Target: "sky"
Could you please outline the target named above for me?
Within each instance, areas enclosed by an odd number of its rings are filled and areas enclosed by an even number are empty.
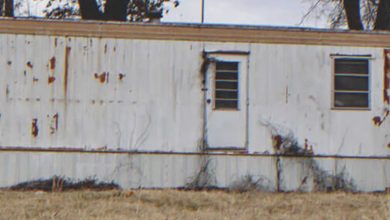
[[[272,26],[312,27],[323,28],[328,27],[325,19],[316,19],[314,15],[305,20],[301,25],[302,18],[307,12],[314,0],[205,0],[205,23],[222,24],[232,24]],[[180,4],[177,8],[173,8],[171,2],[166,5],[170,9],[168,13],[164,15],[163,22],[201,23],[201,5],[202,0],[179,0]],[[23,11],[33,16],[42,16],[42,9],[47,5],[47,0],[16,0],[24,3]],[[57,0],[63,2],[63,0]]]
[[[307,18],[303,24],[300,24],[302,18],[307,12],[310,7],[313,0],[228,0],[205,0],[205,23],[230,24],[262,25],[277,26],[294,26],[315,27],[324,28],[328,26],[325,19],[316,19],[314,15],[308,19]],[[178,8],[171,9],[164,17],[162,21],[169,22],[179,22],[200,23],[201,19],[201,0],[181,0],[181,3]]]

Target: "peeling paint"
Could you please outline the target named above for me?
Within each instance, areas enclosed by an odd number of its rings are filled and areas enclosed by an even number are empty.
[[[32,121],[32,125],[31,132],[33,137],[37,137],[39,132],[38,123],[38,119],[34,118]]]
[[[33,76],[33,81],[34,83],[39,81],[39,79],[34,77]]]

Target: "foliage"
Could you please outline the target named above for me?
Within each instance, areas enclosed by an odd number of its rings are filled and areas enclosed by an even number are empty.
[[[56,18],[60,19],[72,17],[78,17],[80,13],[79,8],[77,4],[77,0],[64,1],[60,0],[49,0],[43,12],[44,12],[46,18]]]
[[[90,19],[82,15],[83,8],[87,8],[84,10],[92,10],[95,6],[95,2],[100,14],[102,15],[93,17],[96,19],[103,20],[127,20],[125,19],[116,19],[115,14],[122,14],[117,11],[124,11],[126,19],[132,22],[139,22],[146,21],[155,17],[161,18],[164,13],[169,13],[169,6],[175,7],[179,6],[179,0],[125,0],[118,4],[119,0],[109,0],[85,1],[81,4],[76,0],[49,0],[46,8],[44,11],[45,17],[50,18],[55,18],[59,19],[77,17],[81,17],[84,19]],[[122,4],[127,6],[127,8],[122,8]],[[168,7],[167,3],[171,3]]]
[[[14,185],[9,188],[10,190],[25,191],[31,191],[38,190],[50,192],[60,191],[77,190],[98,190],[96,191],[107,190],[120,189],[119,185],[113,182],[107,182],[99,181],[94,177],[90,177],[83,180],[76,180],[65,177],[59,176],[54,176],[48,179],[41,179],[24,182]]]

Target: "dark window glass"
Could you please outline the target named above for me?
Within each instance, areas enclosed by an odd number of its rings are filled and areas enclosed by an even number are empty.
[[[336,73],[355,74],[361,74],[366,75],[368,72],[368,60],[366,59],[357,59],[345,58],[339,59],[341,58],[337,59],[336,58],[335,71]]]
[[[238,109],[238,99],[239,95],[238,80],[239,74],[238,70],[239,64],[238,62],[231,62],[219,61],[216,63],[215,84],[215,94],[214,92],[215,101],[214,103],[215,109]]]
[[[216,100],[215,105],[217,109],[237,109],[238,104],[237,101],[238,100]]]
[[[368,77],[361,77],[341,76],[336,76],[335,83],[335,89],[338,90],[347,90],[364,91],[368,91],[369,86],[368,85]]]
[[[334,96],[334,107],[348,107],[365,108],[369,107],[369,60],[361,58],[336,58],[335,61]]]
[[[336,91],[335,96],[335,107],[368,107],[368,93],[358,94],[360,93],[337,93]]]
[[[237,90],[238,88],[238,81],[231,81],[233,82],[227,81],[229,82],[225,81],[221,81],[217,80],[216,83],[216,88],[219,89],[232,89]]]

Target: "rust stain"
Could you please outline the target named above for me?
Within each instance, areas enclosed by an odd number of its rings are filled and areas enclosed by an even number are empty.
[[[55,81],[55,77],[53,76],[49,76],[48,79],[48,84],[50,84],[54,82]]]
[[[59,115],[57,112],[51,119],[50,134],[53,134],[57,132],[58,128],[58,123]]]
[[[383,117],[379,116],[377,116],[372,119],[375,126],[376,126],[380,127],[387,118],[389,116],[390,112],[389,108],[388,110],[387,108],[384,113],[384,116]]]
[[[32,69],[33,67],[33,63],[32,65],[31,61],[29,61],[26,63],[27,67],[28,67]]]
[[[6,89],[5,93],[6,91],[6,98],[9,99],[10,89],[9,91],[9,86],[7,83]]]
[[[34,118],[32,121],[32,125],[31,132],[33,137],[37,137],[39,132],[38,125],[38,119]]]
[[[272,138],[273,145],[274,149],[276,149],[278,152],[281,148],[282,142],[282,137],[279,135],[273,135]]]
[[[384,84],[383,93],[384,101],[387,105],[388,104],[390,103],[390,97],[388,93],[388,92],[390,88],[390,53],[390,49],[385,49],[384,52],[384,62],[385,60],[384,69]]]
[[[109,74],[108,72],[104,72],[100,74],[96,73],[94,75],[95,79],[97,79],[101,82],[99,83],[108,83],[109,81]]]
[[[34,83],[39,81],[39,79],[34,77],[33,76],[33,81]]]
[[[53,70],[55,69],[56,65],[56,59],[54,56],[50,59],[49,63],[50,61],[50,69]]]
[[[372,119],[374,123],[376,126],[380,126],[382,124],[382,120],[380,116],[377,116]]]
[[[125,77],[125,75],[121,73],[118,74],[118,79],[121,80]]]
[[[71,49],[71,47],[66,47],[65,53],[64,70],[64,94],[65,98],[67,96],[68,82],[68,78],[69,64],[69,60]]]
[[[54,42],[54,46],[57,47],[58,45],[58,38],[55,38]]]

